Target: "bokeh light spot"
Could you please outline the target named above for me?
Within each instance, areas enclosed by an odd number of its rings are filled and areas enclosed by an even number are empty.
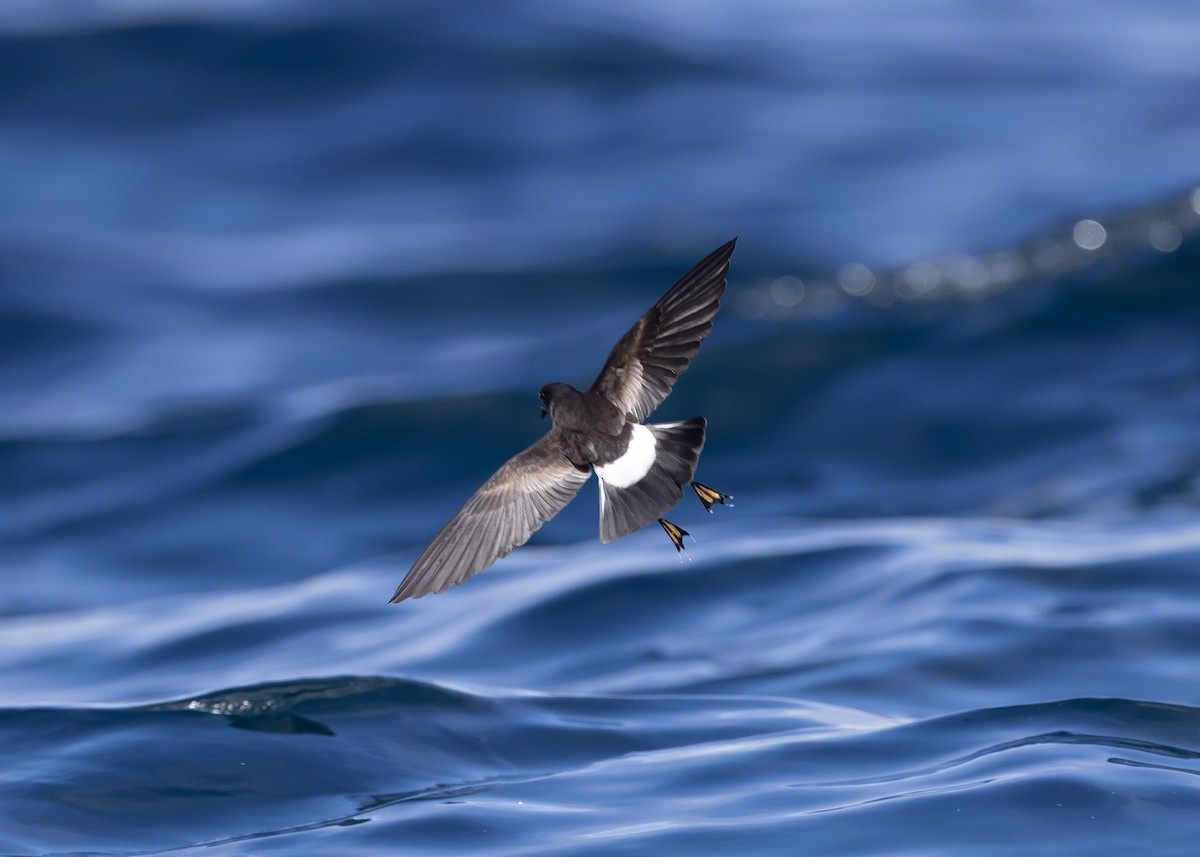
[[[837,276],[838,285],[848,294],[859,297],[869,294],[876,284],[876,277],[868,267],[860,263],[853,262],[843,265],[839,270]]]
[[[1150,227],[1148,236],[1151,244],[1156,249],[1162,252],[1172,252],[1180,247],[1182,243],[1182,233],[1178,227],[1168,221],[1159,221]]]
[[[1103,225],[1097,221],[1089,219],[1077,221],[1073,230],[1073,239],[1080,248],[1087,250],[1097,250],[1104,244],[1107,238],[1107,233]]]

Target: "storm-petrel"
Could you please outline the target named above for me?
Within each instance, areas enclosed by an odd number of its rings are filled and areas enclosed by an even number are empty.
[[[629,534],[656,518],[679,550],[686,531],[661,517],[681,498],[683,485],[690,483],[706,510],[730,497],[692,480],[705,439],[706,420],[702,417],[672,423],[642,424],[667,396],[711,329],[724,288],[736,237],[710,254],[679,279],[619,340],[593,385],[584,393],[561,381],[545,385],[539,392],[543,413],[553,419],[549,433],[504,464],[444,526],[417,559],[393,595],[392,603],[441,591],[481,571],[526,542],[537,529],[569,503],[594,470],[600,481],[599,539],[605,543]]]

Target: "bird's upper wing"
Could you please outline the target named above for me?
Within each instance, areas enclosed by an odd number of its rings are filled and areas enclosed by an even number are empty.
[[[735,247],[736,238],[714,251],[685,274],[652,306],[616,344],[590,391],[601,395],[640,423],[667,397],[678,376],[684,372],[710,330],[725,286],[730,257]]]
[[[566,506],[590,476],[590,470],[579,470],[561,453],[556,430],[552,431],[531,446],[508,461],[480,488],[437,534],[415,562],[391,599],[392,603],[441,591],[481,571],[525,542],[545,522]]]

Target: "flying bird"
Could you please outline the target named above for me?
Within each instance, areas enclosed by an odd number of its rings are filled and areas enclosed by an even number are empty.
[[[440,592],[480,572],[527,541],[533,533],[569,503],[594,471],[600,483],[599,539],[604,544],[633,532],[656,519],[679,551],[686,531],[662,517],[681,498],[683,486],[690,484],[706,510],[726,503],[730,496],[692,480],[705,439],[706,421],[702,416],[679,422],[648,424],[643,422],[668,395],[709,333],[723,293],[736,237],[711,253],[680,278],[617,342],[595,382],[586,392],[562,382],[549,383],[539,391],[543,417],[550,415],[553,426],[543,437],[500,467],[449,521],[422,552],[391,598],[392,603]]]

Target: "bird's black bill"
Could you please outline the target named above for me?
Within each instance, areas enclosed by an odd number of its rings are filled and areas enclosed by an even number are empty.
[[[657,518],[658,522],[662,527],[676,548],[677,552],[684,550],[683,542],[683,538],[691,535],[677,525],[663,518]]]
[[[712,488],[695,481],[691,481],[691,486],[706,510],[711,513],[712,511],[712,506],[716,504],[733,507],[732,503],[726,502],[732,499],[732,495],[725,494]]]

